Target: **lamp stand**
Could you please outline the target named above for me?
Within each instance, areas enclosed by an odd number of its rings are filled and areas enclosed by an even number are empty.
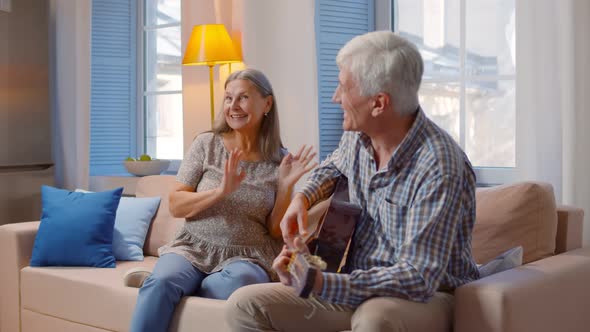
[[[210,109],[211,115],[211,128],[213,128],[214,120],[214,74],[213,69],[214,65],[208,65],[209,67],[210,93],[210,103],[211,111]]]

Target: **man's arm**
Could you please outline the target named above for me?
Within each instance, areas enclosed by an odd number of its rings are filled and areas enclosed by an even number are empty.
[[[341,172],[335,167],[334,163],[328,162],[329,157],[320,167],[313,172],[302,191],[295,194],[283,216],[280,225],[280,229],[284,241],[292,249],[295,237],[300,236],[307,237],[307,210],[317,201],[329,196],[333,190],[337,179]]]
[[[339,144],[338,148],[323,161],[320,166],[313,170],[305,184],[298,192],[304,195],[308,203],[308,207],[312,206],[316,202],[328,198],[333,192],[337,180],[345,171],[347,161],[345,156],[351,147],[351,133],[344,133]]]
[[[436,292],[447,268],[457,231],[463,218],[462,205],[462,180],[456,176],[445,176],[434,179],[423,186],[412,206],[408,208],[405,220],[406,225],[404,242],[396,254],[396,264],[388,267],[375,267],[368,270],[354,270],[350,274],[324,273],[316,288],[321,286],[320,297],[332,303],[356,306],[368,298],[376,296],[392,296],[425,303]],[[380,215],[383,223],[394,224],[396,215]]]
[[[349,134],[345,133],[342,137],[338,148],[322,162],[319,167],[313,170],[302,189],[294,196],[280,223],[280,227],[284,242],[291,248],[293,247],[293,241],[296,236],[300,235],[305,237],[307,234],[307,211],[314,203],[331,195],[334,189],[337,179],[343,172],[346,166],[346,160],[345,156],[346,152],[349,147],[351,138]]]

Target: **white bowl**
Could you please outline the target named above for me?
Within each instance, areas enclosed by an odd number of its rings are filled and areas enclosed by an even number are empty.
[[[144,161],[124,161],[124,165],[128,172],[134,175],[139,176],[156,175],[160,174],[168,168],[170,161],[168,160],[164,160],[154,159],[156,160]]]

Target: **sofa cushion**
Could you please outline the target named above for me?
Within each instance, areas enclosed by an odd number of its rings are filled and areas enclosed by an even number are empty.
[[[113,240],[113,252],[117,260],[126,260],[141,261],[144,259],[143,252],[143,248],[149,227],[160,203],[160,197],[144,197],[140,198],[128,197],[122,197],[117,213],[114,229]]]
[[[152,221],[160,203],[160,197],[121,197],[116,213],[112,244],[113,253],[116,260],[127,261],[141,261],[144,259],[143,248],[149,227]],[[76,192],[91,193],[93,192],[81,189],[75,189]]]
[[[115,260],[112,249],[113,234],[115,218],[123,188],[95,193],[87,193],[73,192],[48,186],[42,186],[41,190],[43,211],[39,228],[35,238],[30,265],[35,266],[74,266],[115,267]]]
[[[75,267],[69,268],[59,267],[41,268],[27,267],[21,270],[21,301],[24,309],[50,316],[111,331],[127,331],[130,323],[138,292],[138,288],[124,287],[123,282],[123,277],[126,271],[132,268],[142,266],[153,268],[158,257],[146,256],[143,262],[132,261],[118,262],[115,269],[80,268]],[[219,325],[223,326],[223,306],[225,301],[192,297],[185,297],[180,303],[172,324],[179,327],[178,331],[189,331],[194,330],[195,326],[203,327],[204,331],[214,330],[219,331]]]
[[[144,247],[144,251],[145,255],[158,256],[158,249],[172,240],[178,228],[184,221],[184,219],[172,217],[169,211],[168,193],[172,190],[176,182],[176,176],[168,175],[143,176],[138,182],[136,188],[136,197],[150,197],[157,196],[161,197],[160,205],[148,232]]]
[[[557,211],[552,186],[546,183],[527,182],[478,189],[476,193],[476,223],[473,231],[472,252],[477,263],[485,263],[512,247],[523,246],[523,264],[538,260],[554,254],[557,223]]]

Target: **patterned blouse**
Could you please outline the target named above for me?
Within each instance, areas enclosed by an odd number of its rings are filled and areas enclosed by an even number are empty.
[[[192,218],[186,220],[173,241],[159,249],[159,254],[175,253],[183,256],[202,272],[210,273],[220,271],[228,263],[238,260],[249,260],[264,268],[272,280],[277,280],[276,274],[272,269],[272,262],[282,248],[282,239],[272,239],[266,225],[267,218],[274,206],[278,177],[278,163],[264,161],[256,162],[241,161],[240,166],[246,173],[246,177],[237,190]],[[221,136],[210,132],[201,134],[196,138],[181,164],[177,177],[177,181],[195,188],[197,192],[213,189],[219,186],[223,177],[225,161],[228,157],[228,152],[225,147]]]

